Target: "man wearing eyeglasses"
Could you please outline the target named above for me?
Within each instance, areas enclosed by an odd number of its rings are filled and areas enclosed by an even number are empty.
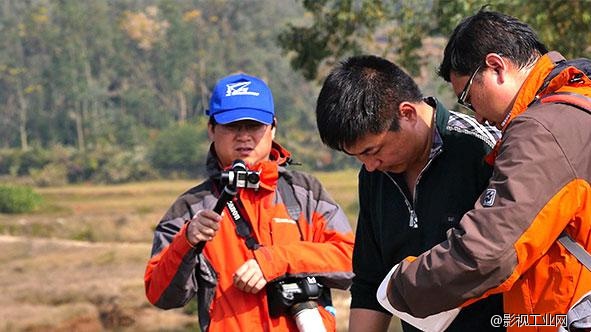
[[[359,211],[353,259],[353,268],[355,275],[351,289],[352,298],[349,325],[350,332],[387,331],[392,316],[377,302],[376,293],[381,282],[391,267],[409,255],[418,255],[444,240],[446,232],[457,225],[461,215],[470,209],[486,185],[492,170],[483,159],[495,143],[499,132],[493,127],[478,124],[475,119],[464,114],[449,111],[433,97],[424,97],[412,78],[388,60],[374,56],[358,56],[347,59],[334,68],[325,80],[317,101],[316,115],[319,132],[323,142],[330,147],[355,157],[363,163],[359,176]],[[489,324],[491,316],[502,314],[501,296],[497,296],[474,304],[454,320],[448,331],[499,331]],[[420,331],[404,321],[402,325],[404,331]],[[424,301],[431,301],[430,296],[424,295]]]
[[[330,300],[330,288],[348,289],[352,276],[351,259],[353,244],[353,233],[345,214],[314,177],[302,172],[286,169],[291,161],[290,153],[273,140],[277,126],[273,98],[269,87],[259,78],[244,74],[236,74],[223,78],[216,84],[210,101],[208,131],[211,144],[206,166],[209,176],[206,181],[182,194],[170,208],[156,227],[151,258],[145,273],[146,294],[151,303],[163,309],[181,307],[196,295],[198,305],[199,323],[202,331],[298,331],[298,324],[290,312],[291,308],[275,308],[268,301],[274,288],[268,288],[271,283],[288,277],[297,278],[314,277],[313,281],[325,286],[317,303],[318,315],[314,316],[327,331],[335,331],[335,319]],[[258,174],[256,187],[239,189],[236,197],[222,214],[212,211],[225,186],[219,174],[226,173],[236,160],[242,160],[250,172]]]
[[[591,288],[591,272],[557,239],[569,237],[587,252],[591,251],[591,118],[589,106],[576,107],[575,103],[585,104],[591,94],[591,80],[582,70],[556,52],[549,52],[529,26],[512,17],[496,12],[482,10],[476,14],[463,20],[454,31],[445,49],[440,75],[451,84],[459,99],[459,103],[473,110],[480,121],[493,123],[503,131],[503,138],[489,157],[494,163],[493,176],[474,209],[464,215],[458,227],[449,233],[446,241],[417,257],[404,260],[393,273],[388,285],[388,300],[395,309],[421,317],[457,307],[464,307],[476,300],[502,292],[509,331],[557,331],[557,326],[565,324],[567,310]]]

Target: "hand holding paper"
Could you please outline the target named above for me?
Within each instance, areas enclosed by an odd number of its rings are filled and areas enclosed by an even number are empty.
[[[460,308],[456,308],[451,310],[432,315],[424,318],[417,318],[407,313],[396,310],[390,303],[387,297],[387,292],[388,284],[393,273],[398,267],[397,263],[390,271],[383,280],[378,289],[376,296],[379,303],[387,310],[394,315],[414,326],[426,332],[437,332],[444,331],[451,323],[460,312]]]

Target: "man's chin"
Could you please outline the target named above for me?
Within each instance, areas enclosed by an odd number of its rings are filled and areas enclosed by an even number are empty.
[[[256,164],[261,161],[253,156],[248,155],[244,156],[245,155],[240,155],[235,158],[244,161],[247,165],[251,166]]]
[[[393,166],[389,167],[386,169],[382,170],[390,173],[394,173],[398,174],[403,173],[405,172],[405,168],[404,166],[396,165],[398,166]]]
[[[235,159],[240,159],[244,161],[250,160],[252,159],[251,154],[251,152],[239,152],[241,153],[236,153],[234,156]]]

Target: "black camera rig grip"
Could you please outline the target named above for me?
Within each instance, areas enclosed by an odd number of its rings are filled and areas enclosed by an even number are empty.
[[[228,201],[230,201],[235,197],[237,193],[237,188],[235,180],[234,182],[230,182],[226,185],[225,185],[219,198],[213,210],[215,213],[221,214]],[[241,171],[246,171],[247,169],[244,161],[238,159],[233,162],[232,167],[232,171],[236,172]]]
[[[219,214],[221,214],[228,202],[232,200],[236,196],[237,192],[236,182],[231,182],[225,185],[220,196],[217,201],[213,211]],[[246,166],[243,160],[238,159],[233,162],[232,167],[232,171],[246,171]],[[196,248],[197,252],[202,251],[207,241],[202,241],[196,244]]]

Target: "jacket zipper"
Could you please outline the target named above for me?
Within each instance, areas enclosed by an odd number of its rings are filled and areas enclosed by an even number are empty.
[[[441,147],[437,147],[433,154],[434,155],[430,158],[425,166],[420,172],[415,182],[413,190],[413,205],[412,203],[414,219],[415,224],[413,225],[408,225],[414,228],[418,228],[418,219],[414,210],[418,197],[418,193],[417,188],[420,180],[425,170],[427,170],[430,165],[435,158],[441,153],[442,149]]]
[[[442,149],[441,147],[437,147],[437,149],[420,172],[415,182],[413,189],[413,202],[411,203],[406,196],[398,184],[387,172],[383,171],[384,174],[392,181],[399,191],[403,197],[409,213],[409,227],[414,229],[418,228],[418,218],[415,209],[418,194],[417,189],[418,184],[423,174],[428,168],[434,159],[441,153]]]

